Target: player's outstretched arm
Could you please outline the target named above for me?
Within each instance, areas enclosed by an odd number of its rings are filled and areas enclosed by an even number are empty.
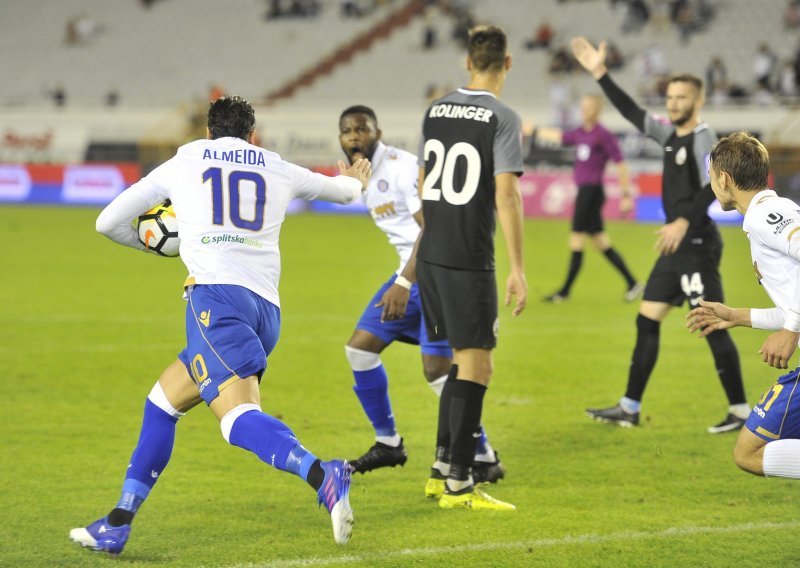
[[[139,241],[137,231],[133,225],[133,220],[153,206],[145,197],[133,188],[129,188],[121,193],[101,212],[96,221],[96,230],[116,243],[143,251],[148,249]]]
[[[609,75],[605,64],[606,50],[606,44],[603,40],[596,49],[585,37],[574,37],[571,42],[572,52],[578,62],[595,78],[607,97],[617,110],[639,130],[644,134],[646,111],[637,105],[633,99],[614,82]],[[656,133],[658,140],[661,134]]]
[[[495,175],[496,193],[496,205],[498,217],[506,243],[511,271],[507,280],[504,302],[506,306],[510,305],[512,297],[516,298],[515,305],[512,312],[513,317],[520,315],[525,308],[527,296],[527,283],[524,271],[523,246],[523,219],[521,195],[518,178],[515,173],[506,172]]]
[[[606,49],[607,45],[605,41],[601,41],[596,49],[585,37],[579,36],[571,39],[571,47],[574,56],[581,66],[592,75],[595,80],[599,80],[602,77],[607,74],[608,70],[605,63],[606,59]]]
[[[369,160],[361,158],[348,167],[340,159],[339,164],[340,176],[332,177],[313,172],[298,166],[290,165],[290,169],[293,174],[293,180],[295,188],[295,196],[307,199],[318,199],[339,204],[348,204],[356,200],[366,186],[371,175],[371,165]]]
[[[366,188],[372,174],[371,163],[367,158],[359,158],[351,165],[347,165],[344,161],[340,160],[338,161],[338,165],[341,176],[342,175],[354,178],[361,182],[362,186],[362,191]]]
[[[738,326],[751,327],[750,308],[731,308],[721,303],[699,299],[699,306],[690,311],[686,316],[687,326],[690,332],[700,331],[699,337],[705,337],[714,331],[732,328]]]
[[[535,141],[542,141],[554,145],[559,145],[563,144],[563,131],[561,128],[553,127],[528,125],[523,130],[527,130],[526,134],[533,137]]]

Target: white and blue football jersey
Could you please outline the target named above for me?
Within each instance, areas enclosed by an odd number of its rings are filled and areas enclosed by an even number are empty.
[[[408,152],[378,142],[376,149],[372,157],[372,176],[362,197],[377,227],[386,234],[390,244],[394,246],[401,261],[397,273],[398,275],[409,259],[414,245],[421,229],[413,216],[422,208],[417,188],[418,170],[416,156]]]
[[[129,221],[166,198],[171,200],[178,222],[178,231],[181,239],[180,256],[189,271],[189,282],[200,284],[228,284],[244,286],[279,307],[278,285],[280,274],[279,232],[289,203],[294,198],[312,199],[319,198],[340,203],[350,203],[361,193],[361,183],[354,178],[343,176],[333,178],[316,173],[282,160],[279,155],[234,137],[226,137],[213,140],[200,139],[180,147],[175,156],[154,170],[115,199],[98,218],[98,230],[121,244],[141,248]]]

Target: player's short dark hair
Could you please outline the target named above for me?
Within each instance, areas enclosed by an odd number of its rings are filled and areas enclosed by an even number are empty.
[[[243,98],[235,96],[224,96],[212,102],[209,107],[208,114],[208,127],[212,139],[227,137],[234,137],[246,140],[255,129],[255,113],[250,103]]]
[[[699,77],[690,73],[677,73],[670,76],[667,83],[668,85],[677,82],[682,82],[691,84],[701,96],[704,92],[704,87],[703,80]]]
[[[480,72],[489,71],[498,71],[502,69],[507,51],[507,38],[505,33],[501,28],[487,25],[479,25],[469,30],[468,56],[476,70]]]
[[[716,172],[726,172],[740,190],[759,191],[767,187],[770,164],[768,151],[760,141],[745,131],[740,131],[729,135],[719,140],[712,149],[710,156],[710,163]]]
[[[376,127],[378,123],[376,115],[373,109],[364,105],[354,105],[345,109],[340,115],[339,122],[346,116],[353,114],[363,114],[367,116],[372,120]]]

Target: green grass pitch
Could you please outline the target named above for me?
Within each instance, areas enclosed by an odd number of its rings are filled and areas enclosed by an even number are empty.
[[[343,548],[333,543],[327,514],[316,507],[314,492],[293,476],[274,471],[250,455],[224,443],[213,415],[200,406],[179,422],[174,457],[135,521],[129,546],[118,560],[90,553],[67,540],[68,529],[94,521],[114,505],[139,428],[144,399],[160,371],[183,345],[182,263],[120,248],[94,232],[95,209],[0,207],[2,321],[0,325],[0,367],[3,387],[0,456],[0,566],[412,566],[795,566],[800,564],[800,485],[787,480],[755,478],[737,470],[730,457],[736,435],[709,436],[704,429],[722,418],[727,408],[706,344],[684,330],[682,308],[663,324],[661,355],[644,400],[642,427],[627,431],[593,423],[582,413],[587,406],[612,404],[622,393],[634,340],[636,305],[622,303],[623,283],[602,256],[590,250],[569,303],[545,306],[538,298],[556,289],[567,266],[567,222],[526,221],[526,255],[530,306],[517,320],[502,311],[495,377],[485,400],[484,423],[509,472],[490,494],[518,505],[512,514],[441,510],[422,495],[434,444],[436,399],[423,380],[418,348],[394,345],[384,353],[397,422],[411,456],[405,467],[354,477],[351,496],[357,522],[351,542]],[[302,215],[288,218],[283,229],[282,336],[261,386],[263,409],[285,420],[308,448],[324,459],[357,456],[372,444],[372,431],[357,402],[342,347],[367,300],[397,266],[394,252],[368,218]],[[722,267],[730,305],[769,306],[750,265],[747,239],[738,227],[723,228],[726,247]],[[615,222],[608,227],[616,246],[640,278],[645,278],[654,260],[654,226]],[[732,332],[741,354],[750,403],[778,376],[756,354],[766,334],[742,328]],[[503,242],[498,236],[500,288],[506,275]]]

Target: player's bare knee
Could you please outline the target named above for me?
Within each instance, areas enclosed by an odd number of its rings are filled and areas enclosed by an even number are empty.
[[[351,337],[348,341],[345,348],[349,348],[380,354],[387,344],[384,341],[372,334],[363,330],[356,329]]]
[[[192,380],[186,368],[179,359],[171,364],[164,370],[159,378],[158,383],[161,387],[166,398],[173,407],[182,413],[186,412],[201,402],[201,398],[196,385]]]
[[[436,362],[423,362],[423,371],[427,382],[432,382],[437,380],[442,377],[447,375],[451,365],[443,365]]]

